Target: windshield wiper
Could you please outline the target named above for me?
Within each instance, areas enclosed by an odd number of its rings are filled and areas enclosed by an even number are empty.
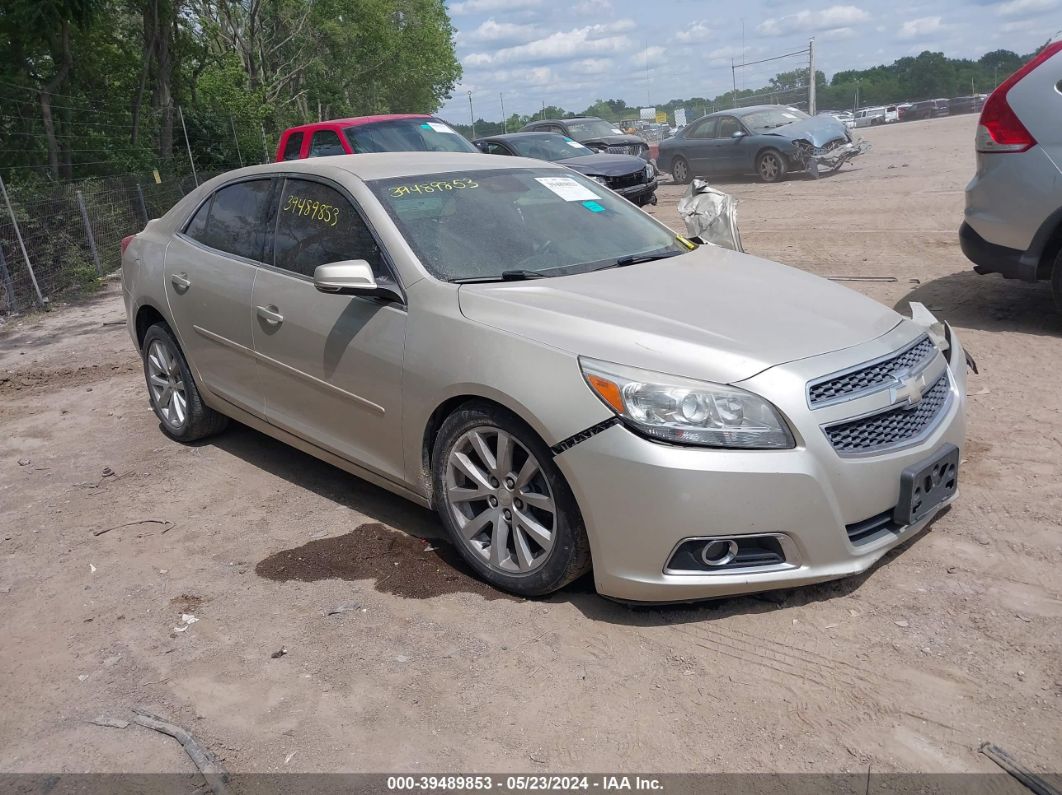
[[[617,267],[621,267],[664,259],[679,255],[688,252],[684,251],[679,251],[675,252],[665,252],[652,254],[634,255],[629,255],[621,257],[609,264],[594,270],[602,270]]]
[[[460,284],[467,283],[478,283],[504,281],[517,281],[544,278],[548,278],[548,274],[543,272],[523,269],[504,270],[497,276],[474,277],[451,279],[451,282]]]

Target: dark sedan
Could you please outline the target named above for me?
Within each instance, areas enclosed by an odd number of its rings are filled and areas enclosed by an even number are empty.
[[[521,132],[480,138],[472,142],[484,153],[527,157],[560,163],[593,179],[639,206],[656,203],[657,178],[654,167],[638,157],[627,155],[597,154],[582,144],[568,137],[553,133]]]
[[[650,147],[643,139],[635,135],[626,134],[614,124],[596,117],[578,117],[580,118],[540,120],[532,122],[524,126],[519,132],[544,132],[560,134],[580,142],[596,152],[614,154],[635,155],[647,161],[650,159]]]
[[[949,115],[950,111],[949,102],[947,99],[933,99],[931,100],[925,100],[913,103],[904,116],[904,121],[910,121],[926,119]]]
[[[761,105],[710,114],[689,124],[673,137],[660,143],[658,166],[661,171],[670,171],[676,182],[688,183],[694,176],[756,174],[763,182],[777,182],[792,170],[807,171],[817,176],[821,167],[833,170],[866,149],[864,145],[854,143],[844,124],[829,116],[811,117],[799,110],[785,106]]]

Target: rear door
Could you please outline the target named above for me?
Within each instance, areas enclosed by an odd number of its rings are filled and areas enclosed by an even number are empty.
[[[714,173],[713,154],[713,143],[717,120],[716,116],[699,120],[692,125],[685,137],[685,142],[678,153],[685,157],[689,163],[693,175],[702,175]]]
[[[266,414],[269,421],[329,451],[398,481],[404,476],[401,448],[401,386],[407,311],[402,304],[377,298],[322,293],[313,288],[313,273],[318,265],[359,258],[371,263],[378,282],[397,285],[376,239],[348,195],[334,183],[301,175],[287,177],[279,195],[271,266],[260,267],[253,289],[253,341],[259,362]]]
[[[167,300],[182,347],[197,377],[211,392],[246,410],[261,414],[262,405],[252,341],[252,289],[256,272],[263,258],[266,222],[269,215],[275,181],[270,178],[256,178],[232,183],[217,190],[197,211],[183,230],[176,235],[167,252],[165,272]]]

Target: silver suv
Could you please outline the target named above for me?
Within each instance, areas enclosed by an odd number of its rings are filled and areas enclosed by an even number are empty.
[[[164,433],[183,443],[221,431],[228,416],[436,511],[449,537],[471,569],[496,586],[526,596],[549,593],[592,568],[599,592],[628,601],[688,600],[817,582],[864,571],[893,547],[916,534],[954,497],[964,431],[965,355],[953,331],[918,306],[911,320],[853,291],[801,271],[710,245],[696,246],[595,181],[552,162],[481,154],[397,153],[315,158],[241,169],[205,183],[128,243],[122,262],[130,334],[141,353],[150,400]]]
[[[1056,306],[1062,311],[1062,40],[1050,44],[1006,80],[990,95],[983,107],[976,136],[977,172],[966,188],[965,221],[960,230],[960,246],[979,274],[1000,273],[1006,278],[1030,281],[1051,279]]]

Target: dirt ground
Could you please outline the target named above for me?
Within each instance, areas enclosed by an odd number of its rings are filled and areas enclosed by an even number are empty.
[[[973,115],[867,130],[874,150],[833,177],[763,185],[743,179],[724,183],[739,199],[740,223],[748,251],[824,275],[890,278],[849,285],[903,312],[916,299],[955,325],[982,370],[969,383],[969,435],[958,502],[930,528],[864,576],[814,587],[684,607],[632,609],[602,599],[586,579],[543,601],[522,601],[494,592],[454,568],[434,515],[240,425],[205,443],[186,447],[166,440],[149,408],[138,358],[126,333],[117,284],[89,300],[34,317],[7,319],[0,341],[0,771],[193,771],[176,741],[135,725],[120,729],[91,724],[99,716],[126,719],[142,705],[187,727],[233,771],[817,771],[997,771],[976,749],[990,739],[1039,772],[1062,768],[1062,527],[1062,318],[1053,312],[1048,288],[976,276],[956,245],[965,183],[973,172]],[[674,207],[683,189],[665,184],[654,214],[681,230]]]

